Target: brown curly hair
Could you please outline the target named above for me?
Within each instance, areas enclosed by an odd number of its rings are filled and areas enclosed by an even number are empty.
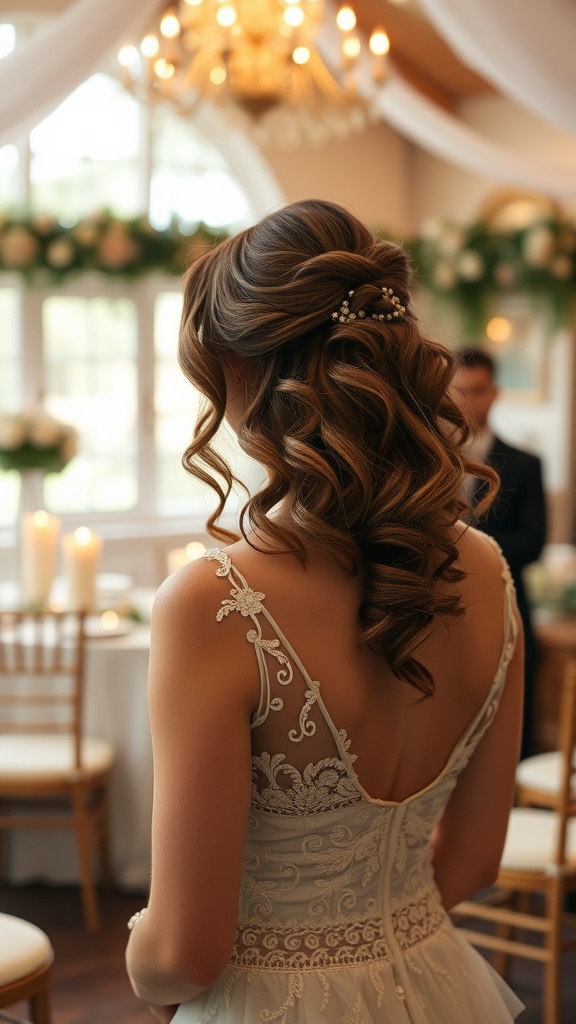
[[[411,273],[406,254],[393,243],[378,240],[345,208],[326,201],[311,200],[290,204],[204,254],[188,270],[185,278],[179,354],[182,371],[207,400],[183,459],[186,470],[215,489],[219,504],[207,523],[210,534],[223,541],[238,537],[216,524],[236,478],[211,443],[225,415],[227,398],[224,367],[237,370],[247,406],[237,433],[242,450],[266,467],[269,482],[246,502],[241,517],[241,533],[255,548],[257,539],[270,541],[306,562],[306,545],[330,551],[349,572],[364,574],[360,640],[380,652],[395,674],[428,696],[434,692],[433,677],[413,654],[429,633],[434,616],[460,616],[464,610],[458,589],[433,586],[437,579],[454,585],[465,576],[458,564],[453,526],[467,507],[462,497],[464,474],[471,471],[489,484],[485,507],[497,492],[497,477],[489,468],[468,462],[461,448],[468,437],[467,421],[448,393],[456,361],[455,353],[421,336],[410,302]],[[392,311],[383,288],[391,288],[406,310],[397,320],[373,319],[373,315]],[[282,526],[267,514],[283,499],[288,504],[294,526]],[[346,298],[350,310],[366,314],[346,324],[332,318]]]

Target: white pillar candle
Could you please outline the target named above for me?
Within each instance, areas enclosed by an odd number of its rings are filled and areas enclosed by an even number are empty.
[[[64,567],[68,590],[68,606],[70,610],[95,611],[97,602],[96,597],[96,583],[102,547],[102,538],[86,527],[80,527],[72,534],[65,534],[62,539],[62,547]]]
[[[60,519],[41,510],[23,515],[20,526],[21,534],[21,581],[23,598],[26,604],[43,605],[47,603],[57,569],[58,542],[60,530]]]
[[[200,557],[206,550],[205,546],[202,542],[194,541],[182,548],[174,549],[168,552],[167,561],[168,573],[171,574],[190,562]]]

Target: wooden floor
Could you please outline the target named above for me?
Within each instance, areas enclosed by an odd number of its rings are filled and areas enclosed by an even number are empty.
[[[124,951],[128,935],[126,923],[131,914],[142,907],[146,897],[113,892],[102,894],[103,928],[98,934],[89,934],[83,927],[77,890],[39,887],[0,887],[0,910],[26,918],[44,929],[51,939],[55,952],[52,987],[53,1024],[151,1024],[154,1019],[132,993],[124,971]],[[541,1024],[540,1001],[541,969],[515,960],[509,982],[527,1007],[518,1020],[520,1024]],[[576,1024],[576,951],[566,955],[563,974],[563,988],[564,994],[562,1024]],[[25,1016],[26,1006],[20,1004],[11,1010]],[[440,1021],[436,1024],[467,1024],[463,1021]]]

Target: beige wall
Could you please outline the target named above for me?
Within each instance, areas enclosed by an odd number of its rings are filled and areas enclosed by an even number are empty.
[[[322,145],[302,145],[291,150],[271,145],[262,148],[262,152],[285,195],[288,202],[309,198],[322,198],[342,203],[372,228],[382,228],[398,234],[408,233],[413,229],[412,202],[412,185],[413,147],[383,124],[371,126],[364,132],[350,134],[345,140],[336,139]]]
[[[518,152],[526,154],[527,161],[533,157],[573,167],[576,177],[576,138],[569,136],[500,96],[474,97],[462,103],[459,113],[465,122],[492,140],[508,145]],[[501,189],[510,189],[511,185],[500,183],[496,180],[473,175],[451,166],[415,147],[413,162],[414,210],[416,225],[430,215],[443,214],[458,221],[467,222],[475,217],[485,201]],[[562,204],[566,210],[576,216],[576,200]]]

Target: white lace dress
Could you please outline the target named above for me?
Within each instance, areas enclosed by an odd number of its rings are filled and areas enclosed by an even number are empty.
[[[421,791],[398,803],[370,798],[358,781],[345,732],[334,724],[322,700],[319,683],[311,679],[297,655],[263,605],[265,595],[252,590],[225,553],[214,549],[205,556],[217,562],[216,575],[227,579],[232,589],[216,614],[219,620],[234,612],[248,618],[247,640],[254,645],[262,682],[262,700],[253,722],[253,788],[235,945],[229,965],[213,986],[177,1010],[173,1024],[410,1024],[504,1024],[513,1020],[524,1007],[481,955],[464,940],[445,913],[433,878],[429,840],[460,774],[490,722],[498,704],[515,641],[511,578],[504,566],[506,593],[505,640],[496,677],[485,703],[454,749],[442,773]]]

